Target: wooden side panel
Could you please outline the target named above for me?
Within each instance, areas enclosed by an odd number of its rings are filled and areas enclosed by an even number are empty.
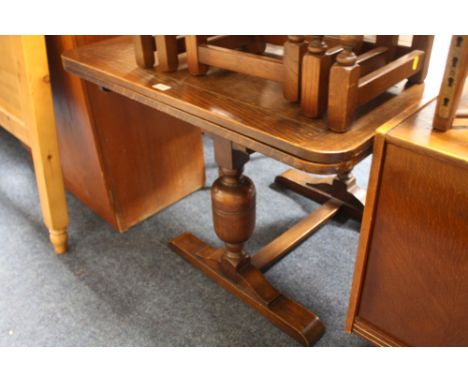
[[[388,143],[377,208],[359,308],[358,316],[399,341],[415,346],[451,346],[468,345],[468,179],[466,167],[417,153]]]
[[[203,149],[200,129],[114,93],[106,92],[63,71],[60,55],[63,51],[113,36],[50,36],[48,40],[48,49],[52,67],[54,98],[66,183],[67,187],[86,204],[118,230],[123,231],[142,220],[204,185]]]
[[[18,72],[18,64],[17,53],[15,50],[15,43],[16,36],[0,36],[0,107],[17,118],[21,118],[22,114],[21,107],[20,86]]]
[[[29,144],[29,133],[25,124],[22,110],[21,99],[21,91],[18,72],[19,68],[18,56],[14,46],[15,40],[18,36],[0,36],[0,122],[0,126],[6,129],[25,144]]]
[[[204,185],[204,164],[201,131],[197,128],[164,113],[155,110],[112,92],[102,92],[96,85],[88,83],[86,87],[92,103],[92,111],[98,140],[101,144],[103,162],[114,201],[119,228],[123,230],[173,203]]]
[[[63,171],[66,188],[70,191],[84,203],[117,229],[118,228],[111,201],[108,192],[104,171],[102,167],[99,150],[93,131],[93,122],[90,113],[87,93],[82,82],[79,78],[70,75],[63,70],[60,56],[62,52],[99,38],[99,36],[89,36],[82,38],[75,36],[46,36],[48,55],[57,131]]]

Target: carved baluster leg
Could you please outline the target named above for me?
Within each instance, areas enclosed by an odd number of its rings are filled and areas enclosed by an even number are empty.
[[[193,75],[205,75],[209,68],[207,65],[200,63],[198,48],[199,45],[207,42],[206,36],[196,35],[186,35],[185,38],[188,68],[189,72]]]
[[[340,40],[344,50],[337,56],[337,63],[333,65],[330,74],[330,82],[328,102],[328,125],[331,130],[335,132],[344,132],[348,130],[356,107],[356,102],[358,94],[358,83],[360,75],[359,65],[356,63],[357,57],[353,51],[355,45],[362,40],[362,36],[352,35],[340,36]]]
[[[327,46],[324,40],[324,36],[313,35],[308,47],[308,51],[303,58],[301,82],[301,107],[304,114],[310,117],[319,117],[325,112],[328,93],[328,87],[330,67],[332,62],[332,57],[326,54]]]
[[[247,177],[243,175],[243,166],[249,159],[249,154],[245,152],[234,149],[232,142],[221,139],[215,139],[215,160],[219,167],[219,177],[213,184],[211,189],[213,221],[216,234],[225,244],[224,254],[220,258],[220,267],[223,273],[232,280],[243,285],[254,295],[256,299],[267,306],[282,296],[265,278],[262,272],[252,265],[250,256],[243,251],[244,244],[252,235],[255,224],[255,188],[253,182]]]
[[[219,168],[219,177],[213,184],[211,189],[213,221],[216,234],[225,244],[225,252],[221,262],[223,271],[228,275],[235,278],[239,269],[248,264],[249,258],[243,250],[244,243],[249,239],[253,232],[255,224],[255,188],[253,182],[247,177],[242,174],[244,165],[249,159],[248,153],[232,149],[232,143],[228,141],[215,139],[215,158]]]
[[[178,60],[177,35],[157,35],[156,38],[157,49],[158,65],[158,69],[164,72],[172,72],[177,70],[179,64]]]
[[[215,138],[215,156],[219,169],[219,178],[214,182],[211,190],[213,222],[216,234],[224,243],[224,249],[213,248],[189,233],[184,233],[170,242],[171,247],[188,261],[201,270],[215,281],[262,314],[281,329],[305,345],[309,345],[315,342],[324,332],[324,328],[318,317],[301,305],[289,299],[274,288],[259,269],[252,264],[251,258],[243,249],[245,243],[253,233],[255,222],[255,188],[251,180],[242,174],[244,165],[250,157],[247,152],[237,148],[230,142],[220,138]]]
[[[286,99],[293,102],[300,100],[300,88],[301,80],[300,80],[302,64],[302,60],[307,48],[307,44],[303,35],[295,35],[293,36],[288,36],[288,40],[284,45],[283,63],[284,65],[284,73],[283,92]]]
[[[138,35],[134,37],[134,45],[135,55],[136,61],[139,66],[143,68],[152,68],[155,62],[154,53],[156,49],[155,41],[152,35]]]
[[[424,58],[424,62],[422,66],[420,71],[416,74],[407,80],[411,83],[423,83],[427,75],[428,71],[431,54],[434,38],[434,36],[428,35],[414,35],[412,42],[412,49],[421,50],[425,52]]]

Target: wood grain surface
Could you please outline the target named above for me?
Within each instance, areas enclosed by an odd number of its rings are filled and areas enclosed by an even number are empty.
[[[411,86],[406,88],[400,84],[357,111],[358,117],[349,131],[339,135],[330,132],[327,128],[326,119],[312,119],[302,116],[299,105],[289,103],[284,99],[280,85],[272,81],[260,79],[237,73],[213,69],[209,77],[192,77],[184,67],[184,55],[180,56],[179,70],[174,73],[162,73],[140,68],[135,64],[132,40],[127,37],[119,37],[77,49],[63,54],[63,62],[66,69],[74,74],[145,104],[189,121],[205,130],[220,133],[229,135],[232,131],[242,137],[245,144],[258,151],[270,149],[282,154],[281,160],[291,162],[300,160],[335,168],[339,163],[352,160],[370,150],[375,129],[386,124],[397,124],[423,106],[436,95],[440,76],[434,81],[428,79],[425,84]],[[156,90],[152,86],[162,84],[171,87],[165,91]]]

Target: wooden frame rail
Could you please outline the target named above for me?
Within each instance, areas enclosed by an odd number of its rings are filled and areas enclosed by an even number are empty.
[[[189,72],[194,75],[204,75],[211,66],[247,74],[282,83],[284,96],[288,100],[293,102],[300,100],[300,80],[302,60],[307,48],[307,43],[304,36],[289,36],[283,46],[283,57],[273,57],[262,55],[267,42],[264,36],[249,36],[250,42],[239,40],[236,44],[228,46],[220,41],[216,47],[206,36],[189,35],[185,37]],[[244,50],[234,50],[239,47],[247,42]],[[245,39],[242,35],[235,37]]]
[[[155,54],[157,57],[159,70],[166,72],[171,72],[177,70],[179,63],[178,55],[186,52],[186,48],[185,37],[181,35],[158,35],[154,36],[148,35],[139,35],[134,37],[135,54],[137,63],[140,67],[147,68],[152,68],[155,64]],[[262,50],[262,43],[254,36],[243,35],[239,36],[231,35],[221,35],[219,36],[205,36],[211,45],[234,49],[248,46],[253,50],[257,49]]]
[[[328,125],[331,130],[337,132],[346,132],[349,128],[356,108],[378,96],[392,86],[405,79],[411,82],[418,83],[423,82],[426,77],[433,40],[433,36],[413,36],[412,49],[402,49],[406,54],[398,58],[394,59],[397,49],[396,44],[398,40],[393,36],[378,36],[376,44],[383,44],[357,57],[354,51],[354,47],[361,42],[362,36],[341,36],[341,42],[343,49],[337,57],[337,61],[330,70],[330,79],[328,99]],[[388,63],[371,71],[383,60]]]

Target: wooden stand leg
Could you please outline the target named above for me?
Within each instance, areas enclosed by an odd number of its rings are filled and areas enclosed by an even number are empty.
[[[150,35],[138,35],[134,37],[134,45],[135,55],[136,61],[139,66],[143,68],[153,68],[155,61],[154,55],[156,48],[154,37]]]
[[[205,75],[209,68],[208,65],[203,64],[200,62],[198,48],[199,45],[207,42],[206,36],[194,35],[186,35],[185,38],[187,58],[188,69],[191,75]]]
[[[326,54],[327,46],[324,41],[324,36],[316,36],[314,35],[308,47],[308,51],[303,59],[301,84],[301,107],[303,112],[306,116],[315,118],[320,116],[325,112],[328,95],[328,86],[330,69],[332,61],[332,57]]]
[[[302,60],[307,48],[307,45],[305,41],[305,36],[301,35],[296,35],[292,36],[288,36],[288,40],[284,45],[284,52],[283,57],[284,71],[283,92],[286,99],[292,102],[297,102],[300,98],[300,90],[302,66]]]
[[[156,40],[158,63],[158,69],[164,72],[172,72],[177,70],[179,63],[178,58],[177,35],[157,35]]]
[[[431,54],[434,38],[434,36],[428,35],[414,35],[412,42],[412,49],[421,50],[425,52],[424,57],[424,61],[419,72],[413,76],[408,79],[408,82],[413,83],[423,83],[427,75],[428,71]]]
[[[215,156],[220,169],[220,176],[214,183],[212,187],[212,208],[215,231],[219,238],[225,242],[225,249],[217,249],[209,246],[189,233],[182,234],[170,242],[171,247],[193,265],[200,269],[218,283],[262,314],[281,329],[304,345],[311,345],[323,334],[324,328],[318,317],[301,305],[289,299],[283,295],[270,284],[261,271],[252,264],[250,256],[243,250],[244,243],[250,237],[253,232],[255,221],[255,188],[251,180],[242,174],[244,164],[248,161],[248,154],[234,149],[231,142],[219,139],[215,141]]]
[[[376,40],[376,46],[379,47],[385,47],[388,49],[385,55],[385,60],[387,64],[389,62],[394,58],[398,44],[399,36],[397,35],[377,35]]]
[[[335,132],[344,132],[348,130],[355,111],[358,92],[358,83],[360,75],[360,71],[359,66],[356,62],[358,57],[353,53],[353,48],[360,40],[360,36],[340,36],[340,40],[344,50],[337,56],[337,63],[333,65],[330,74],[330,79],[328,105],[328,125],[331,130]]]

